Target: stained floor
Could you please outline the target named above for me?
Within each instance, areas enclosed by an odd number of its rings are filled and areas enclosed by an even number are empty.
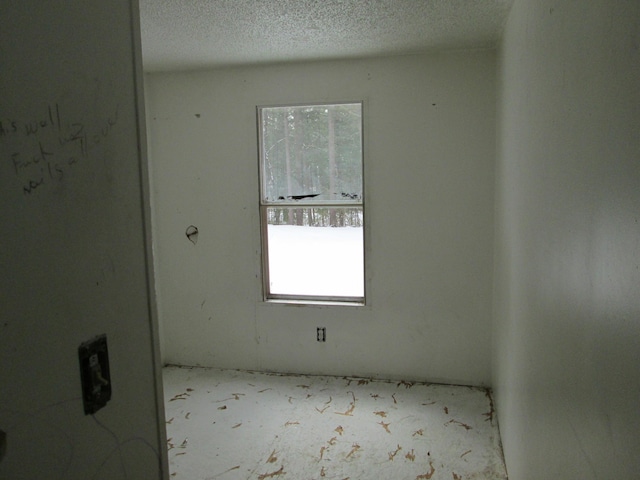
[[[180,367],[165,367],[163,371],[166,409],[169,463],[172,479],[199,480],[269,479],[318,480],[401,479],[464,480],[470,479],[502,480],[507,478],[492,401],[489,393],[484,389],[408,382],[396,382],[344,377],[281,375],[228,370]]]

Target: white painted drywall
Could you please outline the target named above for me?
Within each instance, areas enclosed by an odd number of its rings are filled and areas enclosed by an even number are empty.
[[[0,429],[7,432],[6,457],[0,461],[0,479],[160,479],[163,468],[167,479],[162,403],[156,402],[160,391],[154,357],[153,298],[148,271],[146,203],[144,192],[144,128],[142,119],[140,51],[136,1],[105,2],[91,1],[53,2],[25,0],[18,2],[1,2],[0,20],[0,186]],[[77,346],[102,332],[108,336],[113,399],[93,416],[84,416]]]
[[[500,61],[500,142],[497,172],[496,285],[494,380],[498,414],[510,480],[559,479],[568,480],[638,478],[640,463],[640,211],[640,3],[634,0],[610,2],[515,1],[508,21]]]
[[[493,258],[493,202],[495,147],[495,51],[475,51],[359,60],[232,68],[198,72],[148,75],[150,151],[155,226],[154,230],[159,308],[164,331],[164,360],[169,363],[290,372],[360,375],[488,385],[490,378],[490,336]],[[258,201],[256,105],[364,100],[367,306],[289,306],[262,302]],[[184,235],[190,224],[200,229],[196,246]],[[327,343],[316,343],[316,326],[327,327]]]

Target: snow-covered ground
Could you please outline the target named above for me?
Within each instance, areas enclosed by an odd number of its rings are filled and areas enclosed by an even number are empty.
[[[363,232],[362,227],[312,227],[281,225],[268,225],[270,290],[274,294],[337,296],[364,297]]]

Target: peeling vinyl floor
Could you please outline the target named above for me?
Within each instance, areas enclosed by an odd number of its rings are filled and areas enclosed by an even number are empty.
[[[170,366],[163,369],[170,469],[172,479],[199,480],[267,479],[286,480],[336,479],[341,480],[377,479],[494,480],[507,478],[492,401],[486,389],[406,382],[393,382],[342,377],[265,374],[240,371]]]

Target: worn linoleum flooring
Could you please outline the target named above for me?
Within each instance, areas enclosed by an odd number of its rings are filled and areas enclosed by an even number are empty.
[[[172,479],[198,480],[271,479],[279,480],[370,479],[495,480],[507,478],[490,392],[480,388],[342,377],[268,374],[241,371],[169,366],[163,369],[170,473]]]

